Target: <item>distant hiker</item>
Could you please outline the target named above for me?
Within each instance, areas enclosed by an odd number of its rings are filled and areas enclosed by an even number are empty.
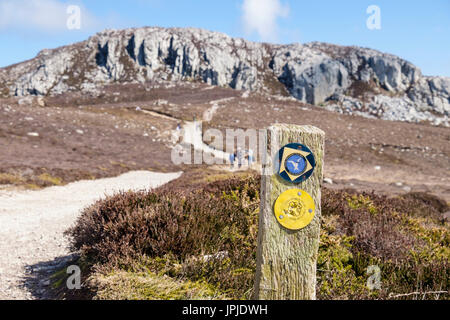
[[[172,142],[175,143],[179,142],[180,138],[181,138],[181,129],[182,131],[181,125],[182,124],[178,123],[175,131],[172,131]]]
[[[235,155],[235,153],[230,153],[229,157],[230,165],[231,165],[231,169],[235,168],[234,167]]]
[[[248,165],[250,168],[252,164],[254,159],[253,156],[253,151],[254,150],[250,149],[248,151]]]
[[[243,151],[239,148],[238,147],[237,152],[238,168],[241,168],[242,164],[243,156],[244,156]]]

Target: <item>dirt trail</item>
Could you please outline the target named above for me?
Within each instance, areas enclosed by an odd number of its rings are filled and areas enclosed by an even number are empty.
[[[43,271],[49,274],[64,261],[70,258],[70,253],[67,248],[68,242],[62,233],[73,224],[83,208],[106,195],[110,195],[120,190],[134,190],[154,188],[180,176],[182,173],[160,173],[145,171],[132,171],[118,177],[87,181],[74,182],[65,186],[52,187],[37,191],[23,191],[19,192],[5,191],[0,191],[0,299],[34,299],[45,298],[45,289],[48,284],[48,279],[39,279],[38,275]],[[32,283],[27,283],[27,279],[34,279]]]
[[[183,126],[183,142],[193,145],[194,149],[199,150],[205,153],[211,153],[214,157],[228,161],[229,157],[229,153],[223,152],[225,151],[215,149],[204,143],[202,137],[202,130],[200,126],[200,122],[186,122]]]

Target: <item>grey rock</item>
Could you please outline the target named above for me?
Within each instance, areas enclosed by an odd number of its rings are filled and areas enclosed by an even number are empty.
[[[50,280],[41,280],[40,283],[42,286],[49,286],[51,282]]]
[[[343,92],[350,84],[348,72],[344,65],[321,52],[311,49],[306,46],[296,45],[291,45],[278,50],[273,58],[271,66],[279,81],[283,83],[292,95],[299,100],[307,103],[316,104],[322,103],[334,94]]]

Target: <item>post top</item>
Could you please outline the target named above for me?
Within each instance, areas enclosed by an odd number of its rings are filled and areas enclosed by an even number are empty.
[[[312,134],[325,135],[325,132],[319,128],[311,125],[297,125],[293,124],[275,123],[277,124],[273,124],[268,127],[269,130],[294,130],[298,132],[302,132]]]

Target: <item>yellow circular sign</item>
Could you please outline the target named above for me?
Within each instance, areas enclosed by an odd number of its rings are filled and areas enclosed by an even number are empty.
[[[310,224],[310,223],[314,217],[315,211],[315,206],[314,201],[308,193],[300,189],[289,189],[281,194],[276,201],[274,206],[274,210],[277,221],[284,227],[291,230],[298,230],[303,228]]]

